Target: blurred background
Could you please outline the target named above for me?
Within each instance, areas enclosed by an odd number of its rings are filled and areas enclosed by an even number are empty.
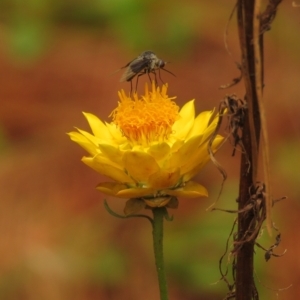
[[[110,121],[109,115],[118,103],[117,90],[130,91],[130,83],[119,82],[122,72],[111,74],[145,50],[153,50],[159,58],[170,62],[166,68],[176,74],[176,78],[162,71],[163,80],[169,83],[169,96],[177,96],[179,106],[195,97],[197,113],[217,107],[224,95],[235,93],[242,98],[244,94],[243,82],[229,89],[221,90],[219,86],[230,82],[240,74],[234,63],[240,59],[235,15],[229,25],[227,41],[232,55],[227,54],[224,44],[224,32],[235,1],[204,1],[76,0],[27,0],[1,0],[0,5],[0,255],[0,299],[19,300],[148,299],[158,299],[158,289],[153,255],[150,224],[144,219],[117,219],[108,214],[103,207],[103,200],[107,199],[112,209],[122,214],[125,201],[104,196],[94,188],[103,178],[79,161],[86,152],[68,139],[67,133],[78,127],[88,130],[82,111],[95,113],[103,120]],[[273,210],[273,219],[282,234],[282,241],[275,252],[279,254],[288,249],[284,256],[265,262],[263,252],[258,248],[255,257],[256,282],[262,299],[295,299],[300,293],[300,254],[299,229],[300,161],[300,8],[292,7],[292,1],[283,1],[270,31],[265,34],[265,84],[264,95],[270,139],[271,171],[274,199],[288,195],[287,200],[278,203]],[[226,284],[220,280],[219,259],[223,255],[235,215],[218,211],[210,212],[205,211],[216,199],[223,181],[217,169],[210,163],[196,179],[209,189],[209,198],[187,200],[181,198],[179,209],[170,212],[174,217],[174,222],[165,222],[165,257],[171,300],[222,299],[227,293]],[[232,147],[229,143],[222,148],[217,158],[229,174],[217,207],[236,209],[240,154],[231,157]],[[267,248],[274,244],[276,232],[271,238],[264,232],[258,242]],[[140,91],[148,79],[145,75],[139,82]],[[224,266],[229,262],[225,255]]]

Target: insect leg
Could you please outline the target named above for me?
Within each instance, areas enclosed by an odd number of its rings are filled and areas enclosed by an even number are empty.
[[[146,72],[146,70],[142,71],[144,72],[140,72],[137,76],[136,85],[135,93],[137,91],[138,81],[139,77],[145,74]]]
[[[165,84],[161,77],[160,68],[159,70],[158,68],[159,78],[163,84]]]
[[[148,77],[151,84],[151,81],[150,72],[147,72]]]

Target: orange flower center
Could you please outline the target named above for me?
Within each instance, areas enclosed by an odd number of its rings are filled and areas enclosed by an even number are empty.
[[[145,95],[139,98],[136,92],[133,96],[126,96],[124,90],[122,90],[118,93],[120,100],[117,108],[112,113],[113,121],[120,129],[126,138],[134,144],[148,145],[152,142],[158,141],[162,141],[168,138],[172,131],[172,127],[174,123],[179,117],[179,108],[174,101],[171,100],[177,98],[175,97],[170,98],[167,94],[167,85],[163,85],[161,92],[159,87],[156,88],[153,81],[152,87],[152,91],[148,91],[148,85],[145,86]]]

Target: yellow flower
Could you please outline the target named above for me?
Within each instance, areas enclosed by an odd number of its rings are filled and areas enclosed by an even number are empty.
[[[125,209],[125,213],[133,213],[146,205],[152,207],[168,206],[172,208],[176,206],[177,197],[187,197],[191,198],[208,195],[205,187],[191,180],[203,167],[210,159],[207,148],[209,139],[214,131],[218,121],[218,116],[212,117],[214,111],[204,111],[195,118],[194,100],[187,102],[180,110],[172,98],[167,95],[167,85],[163,85],[161,89],[153,84],[151,92],[145,86],[145,95],[140,97],[136,94],[127,97],[123,89],[119,94],[120,102],[111,115],[114,120],[110,123],[104,123],[94,115],[87,113],[83,113],[92,129],[92,134],[82,130],[69,133],[71,139],[85,149],[90,155],[82,158],[83,162],[98,172],[112,179],[114,182],[102,182],[96,188],[106,194],[121,198],[130,198]],[[217,136],[212,146],[213,151],[216,151],[222,140],[222,136]]]

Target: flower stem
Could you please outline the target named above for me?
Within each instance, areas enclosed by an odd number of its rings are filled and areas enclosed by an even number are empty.
[[[152,209],[153,213],[153,240],[155,260],[158,278],[160,294],[160,300],[168,300],[168,295],[166,277],[164,268],[163,249],[163,221],[164,217],[166,214],[166,208],[164,207],[160,208],[158,207]]]

